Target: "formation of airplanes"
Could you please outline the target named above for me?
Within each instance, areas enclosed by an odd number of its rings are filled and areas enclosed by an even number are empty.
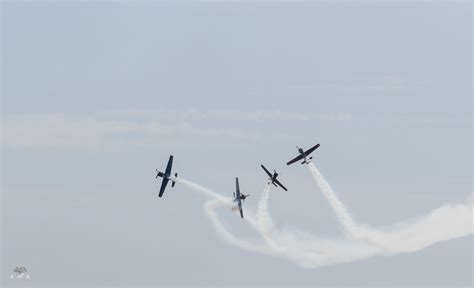
[[[156,169],[157,173],[155,179],[159,177],[163,178],[159,192],[159,197],[163,197],[162,196],[165,190],[169,181],[173,182],[171,183],[174,188],[178,174],[176,173],[172,176],[173,155],[170,155],[168,162],[165,169],[165,172],[161,172]],[[300,164],[309,164],[313,157],[309,157],[310,154],[320,146],[320,144],[317,144],[305,151],[303,148],[297,147],[299,155],[294,158],[285,164],[290,165],[301,160],[303,160]],[[244,217],[242,206],[243,201],[251,195],[245,195],[240,192],[239,181],[238,177],[236,177],[236,190],[233,194],[233,201],[236,205],[235,210],[239,210],[241,218],[245,218]],[[277,178],[279,174],[275,169],[273,174],[262,164],[261,167],[265,172],[268,176],[269,184],[272,184],[276,187],[280,187],[287,192],[288,190]]]

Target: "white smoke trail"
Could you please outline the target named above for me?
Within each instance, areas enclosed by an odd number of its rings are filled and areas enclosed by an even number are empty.
[[[228,197],[225,197],[211,190],[193,182],[181,178],[173,177],[172,176],[172,180],[176,181],[176,183],[181,184],[189,188],[199,192],[204,195],[214,199],[220,200],[222,202],[227,203],[231,206],[232,200],[232,199]]]
[[[455,205],[445,205],[433,210],[426,215],[403,222],[397,223],[388,228],[378,229],[367,227],[361,227],[359,234],[360,238],[376,244],[383,247],[392,253],[405,252],[413,252],[427,247],[436,243],[462,237],[467,236],[473,233],[472,224],[472,207],[465,204],[457,204]]]
[[[173,180],[177,182],[175,183],[181,184],[206,196],[219,201],[223,204],[221,205],[217,205],[219,206],[226,205],[230,207],[234,207],[234,203],[232,198],[223,196],[211,190],[196,183],[181,178],[173,177]],[[255,228],[257,225],[256,221],[253,219],[256,217],[252,217],[251,212],[246,212],[247,216],[247,217],[244,218],[249,224]]]
[[[304,268],[314,268],[338,263],[349,262],[367,258],[377,254],[377,249],[364,243],[350,241],[342,239],[322,239],[307,233],[291,230],[281,230],[272,228],[272,223],[267,204],[270,185],[266,186],[260,202],[256,220],[254,215],[247,208],[245,212],[245,219],[262,237],[264,241],[263,245],[243,240],[235,236],[222,224],[214,210],[220,207],[233,205],[231,199],[224,197],[209,189],[187,180],[181,179],[176,179],[177,183],[182,184],[213,199],[205,203],[205,211],[218,235],[225,241],[230,244],[245,250],[289,260]]]
[[[357,224],[337,197],[317,169],[314,166],[314,175],[337,214],[351,240],[337,239],[323,239],[307,233],[292,229],[279,229],[274,226],[268,207],[268,203],[271,185],[266,185],[259,202],[256,216],[246,208],[244,219],[261,235],[264,242],[260,244],[234,236],[222,223],[214,210],[224,206],[234,206],[232,199],[221,195],[209,189],[187,180],[181,179],[174,179],[178,182],[212,199],[205,204],[205,211],[218,235],[226,242],[241,249],[262,254],[289,260],[304,268],[313,268],[341,263],[345,263],[368,258],[381,253],[394,253],[415,251],[439,241],[447,240],[451,238],[466,235],[467,223],[471,228],[469,234],[472,233],[472,222],[465,219],[472,219],[472,209],[466,209],[465,205],[445,206],[435,210],[426,216],[403,224],[399,224],[390,230],[378,230]],[[447,225],[451,225],[451,229],[447,232],[441,228]],[[453,214],[459,216],[452,218]]]
[[[356,223],[345,207],[313,163],[308,163],[309,170],[326,197],[341,223],[347,235],[350,239],[358,239],[367,241],[370,244],[382,248],[388,253],[412,252],[422,249],[435,243],[469,235],[473,233],[473,218],[472,203],[468,204],[445,205],[434,210],[428,214],[402,223],[397,223],[389,228],[381,229],[377,229]]]
[[[280,229],[274,225],[268,206],[269,197],[271,190],[271,183],[267,183],[258,204],[257,217],[257,223],[258,231],[267,244],[274,250],[274,256],[285,258],[305,268],[314,268],[327,265],[344,262],[349,262],[369,257],[377,253],[377,249],[360,243],[345,240],[333,239],[322,239],[307,233],[296,230]]]
[[[206,214],[211,221],[215,230],[222,239],[230,244],[238,247],[244,250],[270,255],[272,252],[272,250],[265,246],[259,245],[242,240],[234,236],[231,232],[227,230],[218,218],[214,210],[227,204],[219,200],[211,200],[206,202],[204,206]]]
[[[259,200],[257,211],[257,226],[262,233],[263,231],[263,235],[268,236],[272,229],[273,223],[268,210],[268,202],[271,185],[271,183],[270,182],[266,184],[264,189],[261,195],[260,202]]]
[[[357,227],[352,217],[347,210],[343,204],[339,199],[327,181],[326,181],[311,161],[308,165],[309,170],[313,175],[317,183],[326,197],[332,207],[336,213],[336,215],[343,226],[346,232],[346,236],[356,238],[355,235],[357,235]]]
[[[285,249],[282,245],[278,245],[274,240],[276,232],[279,232],[274,225],[271,217],[269,212],[268,205],[269,196],[272,184],[270,181],[265,186],[265,187],[261,195],[260,202],[259,200],[257,211],[257,229],[260,234],[266,243],[276,251],[281,254]]]

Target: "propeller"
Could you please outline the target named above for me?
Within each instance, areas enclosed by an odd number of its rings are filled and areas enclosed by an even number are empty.
[[[159,173],[158,169],[155,169],[157,173],[156,177],[154,178],[157,179],[158,177]]]

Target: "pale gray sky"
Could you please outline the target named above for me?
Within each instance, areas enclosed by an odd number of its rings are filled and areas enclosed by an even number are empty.
[[[369,2],[233,3],[99,2],[2,2],[2,240],[1,269],[2,285],[14,286],[26,283],[7,279],[15,265],[26,265],[32,274],[31,286],[172,285],[263,286],[472,286],[472,236],[433,245],[416,253],[374,257],[365,260],[305,270],[286,260],[247,252],[225,243],[217,236],[202,209],[205,198],[182,186],[167,190],[164,199],[156,197],[159,184],[154,178],[154,168],[163,169],[169,154],[175,154],[175,169],[180,175],[230,197],[234,189],[234,177],[239,175],[242,190],[252,195],[244,207],[254,211],[266,181],[259,164],[278,169],[289,191],[275,191],[269,202],[274,219],[283,227],[295,227],[322,237],[343,237],[340,225],[308,172],[300,166],[286,167],[285,162],[296,153],[295,145],[308,147],[318,141],[322,145],[315,153],[316,164],[358,220],[376,226],[384,226],[428,213],[443,204],[463,202],[472,191],[472,4],[468,2]],[[259,238],[246,224],[225,209],[218,212],[231,231],[250,239]]]

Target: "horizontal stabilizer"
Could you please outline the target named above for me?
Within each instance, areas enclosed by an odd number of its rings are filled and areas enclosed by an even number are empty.
[[[176,183],[176,180],[172,180],[172,187],[174,187]],[[179,177],[178,176],[178,173],[175,173],[175,178]]]

